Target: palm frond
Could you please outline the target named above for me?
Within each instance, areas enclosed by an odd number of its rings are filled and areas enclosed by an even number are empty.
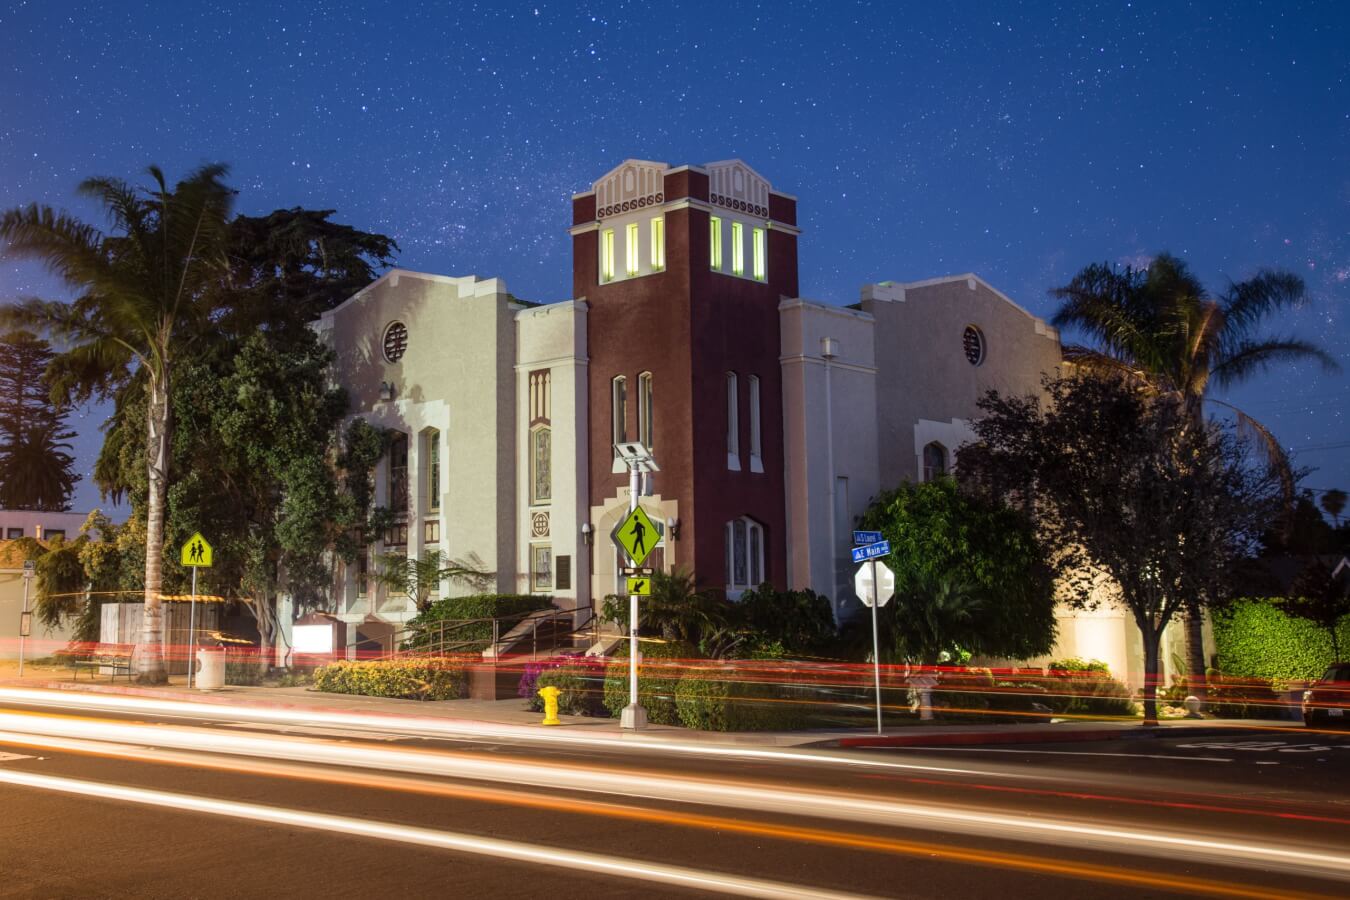
[[[1296,479],[1288,457],[1283,448],[1270,430],[1257,420],[1237,407],[1224,401],[1207,399],[1207,402],[1223,407],[1233,414],[1240,434],[1250,439],[1279,479],[1286,508],[1292,508],[1295,497]]]
[[[1340,366],[1334,357],[1311,342],[1293,338],[1277,338],[1260,341],[1243,338],[1222,349],[1222,355],[1215,363],[1209,374],[1217,385],[1226,387],[1238,384],[1276,364],[1315,361],[1320,364],[1324,372],[1335,373],[1340,371]]]
[[[64,213],[59,213],[47,206],[32,205],[6,211],[0,217],[0,239],[6,243],[5,253],[9,256],[40,261],[49,272],[68,284],[82,286],[102,274],[107,267],[102,244],[103,236],[99,230]]]
[[[1305,284],[1299,276],[1287,271],[1262,269],[1253,277],[1244,281],[1230,284],[1220,299],[1231,333],[1236,337],[1246,336],[1266,316],[1278,310],[1299,304],[1305,298]]]

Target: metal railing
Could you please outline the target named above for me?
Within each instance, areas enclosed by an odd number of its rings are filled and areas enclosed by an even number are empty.
[[[574,649],[579,641],[594,643],[599,640],[599,622],[593,611],[580,625],[571,625],[574,610],[546,609],[508,616],[438,621],[413,627],[404,627],[386,636],[358,641],[354,647],[357,658],[395,658],[405,656],[436,656],[490,652],[491,657],[498,657],[529,640],[529,658],[537,658],[541,652],[551,655],[561,649]],[[530,623],[527,633],[511,635],[523,623]],[[512,656],[525,656],[523,647]]]

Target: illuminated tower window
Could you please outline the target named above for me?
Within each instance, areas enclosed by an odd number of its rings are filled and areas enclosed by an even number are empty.
[[[710,217],[710,267],[715,270],[722,270],[722,248],[721,219],[717,217]]]
[[[665,270],[665,246],[664,223],[663,217],[656,217],[651,220],[651,266],[654,271]]]
[[[636,222],[626,226],[626,271],[628,276],[634,276],[638,274],[639,268],[639,226]]]
[[[601,270],[600,277],[602,283],[612,281],[615,276],[615,258],[614,233],[613,229],[608,229],[602,232],[601,247]]]
[[[752,233],[753,247],[753,274],[755,279],[761,281],[766,280],[766,231],[762,228],[754,228]]]
[[[744,268],[743,226],[741,222],[732,222],[731,227],[732,257],[732,271],[737,277],[744,274]]]

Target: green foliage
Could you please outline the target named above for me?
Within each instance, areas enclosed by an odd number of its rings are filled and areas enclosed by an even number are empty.
[[[1247,599],[1214,614],[1212,620],[1219,667],[1224,676],[1273,682],[1309,681],[1317,679],[1334,659],[1331,639],[1326,630],[1307,620],[1288,616],[1281,600]],[[1340,619],[1338,630],[1341,647],[1350,647],[1350,616]]]
[[[601,693],[602,689],[593,667],[565,665],[557,668],[543,671],[538,676],[535,695],[530,699],[530,709],[537,711],[543,711],[542,699],[537,695],[537,690],[549,686],[556,687],[561,692],[558,697],[560,714],[592,716],[604,709]]]
[[[386,554],[379,557],[379,566],[374,575],[376,581],[395,592],[412,598],[418,612],[428,611],[431,596],[438,591],[442,581],[463,584],[478,591],[486,590],[496,574],[486,570],[482,561],[475,553],[464,559],[452,559],[441,550],[425,550],[420,558],[397,554]]]
[[[829,600],[809,590],[779,590],[767,582],[755,589],[744,593],[734,605],[740,620],[740,625],[746,636],[746,645],[742,649],[742,655],[752,658],[781,658],[796,655],[811,655],[823,652],[835,638],[835,624]]]
[[[457,597],[442,597],[431,602],[424,611],[408,622],[409,639],[404,643],[404,649],[415,649],[439,642],[442,632],[447,643],[480,642],[485,646],[493,637],[492,622],[483,621],[462,625],[446,624],[442,630],[439,623],[462,622],[467,620],[502,619],[516,619],[529,613],[550,608],[553,602],[549,596],[482,593]],[[500,634],[505,634],[511,625],[500,629]]]
[[[641,626],[646,634],[655,634],[667,641],[677,641],[695,645],[720,645],[728,640],[735,643],[734,611],[720,591],[699,589],[693,574],[686,569],[677,568],[671,573],[659,571],[653,572],[650,596],[641,600]],[[601,618],[626,627],[629,616],[629,597],[611,595],[606,597],[601,612]]]
[[[339,661],[316,669],[313,677],[314,689],[324,692],[428,701],[458,699],[466,695],[467,680],[464,668],[460,663],[445,659],[393,659],[362,662]]]
[[[730,669],[720,672],[713,668],[701,668],[680,679],[675,688],[675,705],[680,724],[693,729],[722,732],[737,731],[792,730],[804,727],[806,723],[806,699],[800,691],[784,685],[755,680]]]
[[[881,531],[893,549],[885,561],[895,574],[897,595],[911,594],[921,587],[931,598],[933,589],[945,579],[968,586],[970,613],[944,636],[944,643],[987,656],[1026,658],[1048,653],[1055,636],[1053,573],[1029,523],[1022,514],[1008,506],[960,491],[953,479],[943,478],[919,484],[907,483],[874,499],[859,521],[859,528]],[[891,603],[880,611],[896,625],[900,604]],[[892,634],[898,635],[902,629],[893,626]]]
[[[65,426],[70,409],[67,403],[53,403],[45,377],[48,364],[56,357],[49,343],[26,331],[15,331],[0,337],[0,508],[55,511],[68,511],[70,498],[81,476],[75,473],[69,440],[76,435]]]
[[[1110,670],[1108,664],[1098,660],[1086,660],[1075,657],[1048,662],[1045,668],[1050,672],[1089,672],[1110,675]]]
[[[697,649],[688,642],[644,643],[641,648],[642,660],[638,667],[638,691],[641,704],[646,710],[649,722],[654,724],[677,725],[679,721],[675,706],[675,692],[682,675],[682,667],[675,660],[699,659],[700,655]],[[628,663],[629,653],[628,642],[624,641],[606,671],[603,692],[603,703],[611,716],[618,717],[630,699],[629,670]]]

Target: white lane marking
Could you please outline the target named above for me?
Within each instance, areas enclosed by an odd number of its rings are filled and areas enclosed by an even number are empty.
[[[357,729],[338,729],[329,727],[315,726],[238,722],[216,723],[221,727],[236,728],[248,730],[265,730],[288,734],[292,733],[323,737],[371,740],[388,742],[408,739],[407,735]]]
[[[455,739],[478,739],[489,738],[577,748],[602,747],[608,749],[638,747],[647,752],[766,761],[804,765],[830,765],[855,768],[900,770],[1021,780],[1045,779],[1031,774],[957,768],[883,760],[852,753],[784,748],[747,747],[645,737],[641,735],[589,735],[530,726],[515,726],[464,720],[437,721],[424,716],[416,717],[241,707],[119,695],[81,694],[75,697],[59,691],[0,687],[0,699],[33,706],[185,716],[199,720],[261,721],[380,729],[405,735]]]
[[[852,900],[864,896],[725,873],[659,864],[638,860],[417,827],[231,801],[27,773],[0,771],[0,782],[32,788],[309,829],[431,847],[538,865],[545,865],[719,893],[776,900],[780,898],[818,898],[822,900]]]
[[[5,762],[24,759],[29,759],[33,758],[32,756],[5,752],[0,752],[0,762]]]
[[[898,749],[916,752],[938,751],[945,752],[1028,754],[1109,757],[1218,762],[1234,762],[1229,758],[1194,756],[1183,756],[1086,751],[1061,751],[1002,748],[950,747],[935,746],[931,747],[912,746],[914,747],[884,748],[889,750]]]
[[[0,743],[35,743],[25,735],[42,734],[144,743],[154,746],[389,771],[608,795],[873,824],[878,826],[938,831],[1058,845],[1069,839],[1078,847],[1096,847],[1147,856],[1171,858],[1183,852],[1192,860],[1210,860],[1238,867],[1275,869],[1350,880],[1350,855],[1337,845],[1335,852],[1305,849],[1302,845],[1279,846],[1267,841],[1246,844],[1237,839],[1195,837],[1191,831],[1141,830],[1081,818],[1017,815],[966,805],[880,799],[860,795],[685,776],[607,769],[601,766],[498,759],[460,752],[440,752],[328,742],[323,740],[161,725],[147,726],[86,719],[36,716],[0,712],[0,728],[13,727],[23,734],[0,731]]]
[[[1223,749],[1250,752],[1276,752],[1291,753],[1328,752],[1338,749],[1350,749],[1350,744],[1324,744],[1292,743],[1284,741],[1209,741],[1176,745],[1179,747],[1199,749]]]

